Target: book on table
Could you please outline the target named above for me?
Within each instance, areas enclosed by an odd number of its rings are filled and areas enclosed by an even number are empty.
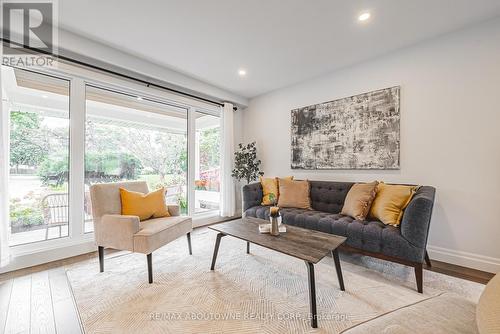
[[[262,233],[270,233],[271,229],[271,224],[259,224],[259,232]],[[284,225],[280,225],[279,228],[279,232],[281,233],[285,233],[286,231],[286,226]]]

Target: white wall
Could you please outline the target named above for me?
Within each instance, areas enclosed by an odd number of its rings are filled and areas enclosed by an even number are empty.
[[[429,241],[429,253],[432,258],[494,272],[500,271],[500,145],[500,20],[494,20],[469,29],[457,32],[339,71],[252,99],[244,115],[244,137],[246,141],[256,140],[265,173],[270,176],[287,175],[317,180],[360,181],[382,180],[390,182],[404,182],[436,186],[437,194]],[[395,85],[401,85],[401,169],[397,171],[310,171],[290,170],[290,109],[337,99]]]
[[[87,63],[108,69],[113,70],[119,69],[120,73],[127,74],[134,77],[146,80],[155,79],[162,83],[165,86],[202,97],[231,102],[236,105],[245,107],[248,103],[248,99],[233,93],[174,70],[151,62],[140,58],[96,41],[92,40],[59,27],[56,44],[58,48],[58,54]],[[10,31],[13,40],[18,41],[23,39],[22,32],[17,29],[18,27],[13,27],[15,30]]]

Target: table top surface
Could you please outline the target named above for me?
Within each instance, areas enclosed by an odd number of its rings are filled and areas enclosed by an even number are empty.
[[[269,224],[269,221],[250,217],[244,218],[209,226],[212,230],[250,242],[279,252],[288,255],[313,263],[318,262],[332,251],[345,242],[345,237],[303,228],[287,225],[286,226],[287,231],[277,236],[273,236],[269,234],[263,234],[259,232],[258,224]]]

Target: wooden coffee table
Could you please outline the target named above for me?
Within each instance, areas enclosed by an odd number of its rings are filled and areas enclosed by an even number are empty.
[[[232,236],[247,241],[247,254],[250,250],[250,243],[255,244],[305,261],[308,272],[309,294],[310,304],[311,326],[317,329],[317,318],[314,265],[327,255],[331,253],[333,257],[341,290],[345,291],[339,258],[337,249],[347,238],[322,232],[292,226],[286,225],[287,233],[282,233],[278,236],[273,236],[269,234],[260,234],[258,228],[259,224],[269,223],[269,221],[253,218],[243,218],[210,226],[209,228],[218,232],[213,255],[211,269],[214,270],[221,238],[227,235]]]

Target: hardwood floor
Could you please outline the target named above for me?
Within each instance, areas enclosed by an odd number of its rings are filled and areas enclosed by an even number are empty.
[[[65,273],[65,265],[81,261],[90,257],[95,257],[97,253],[91,253],[53,262],[0,275],[0,333],[59,333],[78,334],[83,332],[71,289]]]
[[[432,267],[429,267],[424,264],[424,269],[440,273],[459,278],[483,284],[487,284],[495,274],[469,268],[451,264],[431,259]]]
[[[0,275],[0,333],[50,333],[79,334],[83,331],[70,286],[65,273],[65,266],[71,263],[79,262],[92,257],[97,257],[97,252],[78,256]],[[432,268],[424,267],[425,269],[476,282],[485,284],[495,275],[490,273],[432,260]],[[109,254],[117,251],[106,250],[106,255],[114,256],[119,254]]]

